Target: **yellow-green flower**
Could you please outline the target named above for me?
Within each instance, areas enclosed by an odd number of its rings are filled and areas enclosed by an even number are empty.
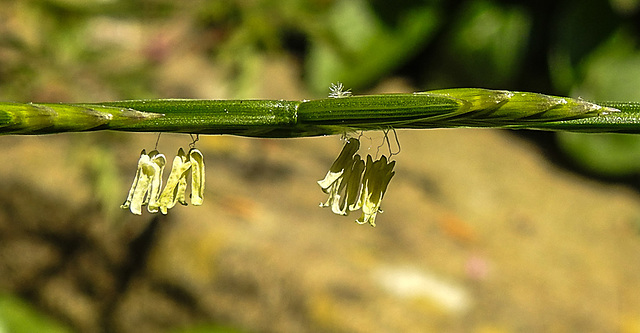
[[[352,138],[347,141],[338,157],[333,163],[330,168],[327,174],[323,180],[318,181],[318,183],[321,187],[325,193],[329,193],[329,189],[337,180],[343,176],[345,169],[351,167],[353,162],[353,157],[359,148],[360,144],[358,139]]]
[[[325,203],[321,203],[320,207],[331,207],[333,212],[337,214],[344,215],[348,215],[348,206],[354,204],[357,200],[357,190],[359,186],[363,168],[363,163],[359,155],[355,154],[359,148],[359,140],[351,138],[347,141],[338,157],[333,163],[324,179],[317,182],[323,191],[330,195]],[[354,187],[356,192],[355,196],[353,195]]]
[[[127,198],[120,208],[128,209],[134,214],[141,215],[143,205],[151,204],[155,205],[158,199],[162,182],[162,175],[164,167],[166,163],[166,159],[164,155],[155,150],[147,154],[145,150],[142,150],[139,161],[135,177]],[[152,212],[155,209],[150,206],[148,211]]]
[[[361,207],[356,206],[358,201],[359,196],[358,196],[362,174],[363,174],[365,163],[357,153],[350,162],[350,166],[347,166],[343,174],[329,187],[329,197],[327,201],[323,206],[331,206],[332,211],[336,214],[347,216],[350,211],[359,209]]]
[[[360,197],[358,204],[362,209],[362,216],[356,222],[360,224],[368,223],[372,226],[375,226],[375,219],[378,213],[383,211],[380,208],[381,201],[387,189],[389,183],[394,174],[395,161],[388,163],[387,159],[384,155],[378,160],[374,162],[371,156],[368,155],[362,182]]]
[[[182,148],[180,148],[177,155],[173,160],[172,169],[167,181],[166,185],[160,196],[158,204],[161,213],[166,215],[169,209],[173,208],[178,201],[185,206],[187,204],[185,197],[187,183],[186,176],[191,166],[191,162],[187,160],[187,156]]]
[[[149,213],[155,213],[159,211],[163,214],[167,214],[168,210],[174,207],[177,202],[187,206],[186,198],[187,178],[188,171],[191,170],[191,201],[193,205],[201,205],[203,200],[205,181],[205,171],[202,153],[197,148],[192,148],[187,155],[181,147],[173,161],[172,168],[166,186],[162,190],[162,183],[163,171],[166,164],[166,157],[155,150],[147,154],[143,149],[138,163],[137,172],[127,198],[121,208],[126,209],[137,215],[141,215],[142,206],[147,205]]]
[[[374,227],[377,213],[382,212],[380,205],[389,183],[394,174],[395,161],[389,163],[385,155],[375,162],[369,154],[365,163],[356,152],[359,148],[359,141],[351,138],[345,145],[323,180],[317,181],[323,191],[329,195],[326,202],[319,205],[323,207],[331,207],[333,213],[346,216],[352,211],[362,209],[362,216],[355,221],[360,224],[368,223]]]

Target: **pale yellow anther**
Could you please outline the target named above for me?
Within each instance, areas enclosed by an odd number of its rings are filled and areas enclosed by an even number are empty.
[[[153,195],[158,191],[161,185],[161,174],[164,164],[163,160],[164,156],[156,152],[152,152],[154,160],[143,149],[139,160],[136,175],[131,188],[127,199],[121,208],[125,209],[129,208],[132,213],[141,216],[142,206],[146,204],[151,200]]]
[[[138,183],[142,167],[143,162],[144,163],[145,159],[149,159],[148,155],[147,155],[145,150],[143,149],[140,156],[137,167],[136,174],[135,174],[133,182],[128,194],[127,198],[124,203],[120,206],[123,209],[129,209],[132,200],[134,195],[134,193]]]
[[[178,201],[184,204],[184,197],[187,183],[186,178],[187,173],[190,169],[191,165],[190,161],[187,160],[187,156],[182,148],[180,148],[176,157],[174,158],[171,171],[164,189],[160,195],[158,202],[159,208],[162,214],[167,214],[167,210],[173,208]]]
[[[387,159],[384,155],[378,160],[374,162],[369,154],[368,156],[362,181],[362,187],[359,202],[362,209],[362,215],[356,222],[360,224],[368,223],[372,226],[375,226],[375,219],[378,213],[383,212],[380,208],[382,198],[383,198],[389,183],[394,174],[395,161],[388,163]]]
[[[336,182],[339,178],[341,178],[345,171],[345,169],[350,168],[353,164],[353,157],[359,148],[360,144],[358,139],[352,138],[347,141],[343,148],[341,152],[337,158],[333,163],[324,179],[317,182],[321,187],[325,193],[329,193],[329,189],[335,181]]]
[[[189,152],[189,157],[191,164],[192,177],[191,192],[191,203],[194,205],[202,205],[203,201],[205,184],[205,169],[203,156],[200,150],[196,148],[192,148]]]
[[[161,154],[156,150],[149,153],[149,157],[151,158],[151,164],[156,166],[153,167],[154,171],[150,183],[149,191],[147,195],[147,199],[143,203],[148,205],[147,208],[150,213],[157,213],[159,204],[158,205],[158,200],[161,192],[162,186],[162,181],[164,168],[166,164],[166,159],[165,155]]]
[[[365,167],[365,163],[357,153],[354,157],[354,164],[352,168],[352,171],[348,178],[347,182],[347,186],[345,190],[345,207],[348,206],[349,211],[354,211],[360,209],[361,207],[358,203],[359,199],[359,195],[361,185],[361,181]]]

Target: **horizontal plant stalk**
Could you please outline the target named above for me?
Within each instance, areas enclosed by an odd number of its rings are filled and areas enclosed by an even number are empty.
[[[355,130],[416,129],[470,127],[553,130],[587,132],[640,133],[640,102],[591,102],[577,99],[532,93],[472,88],[439,90],[406,94],[361,95],[298,101],[276,100],[195,100],[177,99],[137,100],[96,103],[55,104],[49,103],[0,103],[0,134],[32,135],[54,133],[105,130],[140,132],[172,132],[202,134],[227,134],[257,137],[300,137],[337,134]]]

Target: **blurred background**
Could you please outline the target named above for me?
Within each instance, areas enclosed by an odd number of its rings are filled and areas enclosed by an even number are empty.
[[[402,149],[376,228],[353,223],[358,216],[341,217],[317,206],[326,199],[317,184],[341,149],[339,137],[271,140],[218,136],[201,137],[197,145],[204,152],[208,182],[204,206],[174,208],[167,217],[144,213],[140,218],[120,209],[132,180],[140,150],[154,148],[158,135],[105,132],[0,138],[0,332],[503,332],[558,331],[640,332],[640,139],[632,135],[585,135],[522,131],[452,129],[397,132]],[[79,102],[150,98],[234,98],[307,99],[327,96],[330,83],[341,81],[356,94],[415,91],[455,87],[478,87],[527,91],[597,100],[640,101],[640,0],[557,1],[468,0],[464,1],[266,0],[203,1],[135,0],[72,0],[0,1],[0,101]],[[170,158],[192,141],[188,135],[162,134],[157,147]],[[380,133],[364,133],[361,152],[376,151],[385,138]]]

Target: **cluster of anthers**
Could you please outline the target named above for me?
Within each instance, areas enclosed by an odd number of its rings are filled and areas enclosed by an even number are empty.
[[[380,205],[389,183],[394,174],[395,161],[389,162],[384,155],[374,162],[371,155],[367,155],[366,162],[356,153],[361,145],[358,139],[352,138],[347,140],[340,154],[331,167],[325,178],[317,182],[323,191],[329,195],[328,201],[319,205],[323,207],[330,207],[335,214],[347,216],[351,211],[362,209],[362,216],[355,221],[360,224],[368,223],[375,227],[375,219],[378,213],[382,212]]]
[[[163,170],[166,164],[166,157],[155,149],[148,154],[143,149],[138,162],[137,171],[126,201],[121,205],[121,209],[129,209],[133,214],[142,215],[142,206],[146,205],[149,212],[154,213],[160,212],[166,215],[169,209],[175,206],[178,202],[183,205],[187,205],[186,197],[187,175],[191,170],[191,204],[196,205],[201,205],[203,201],[203,196],[205,181],[205,171],[202,152],[195,148],[191,148],[187,154],[181,147],[174,159],[171,172],[162,191]]]

